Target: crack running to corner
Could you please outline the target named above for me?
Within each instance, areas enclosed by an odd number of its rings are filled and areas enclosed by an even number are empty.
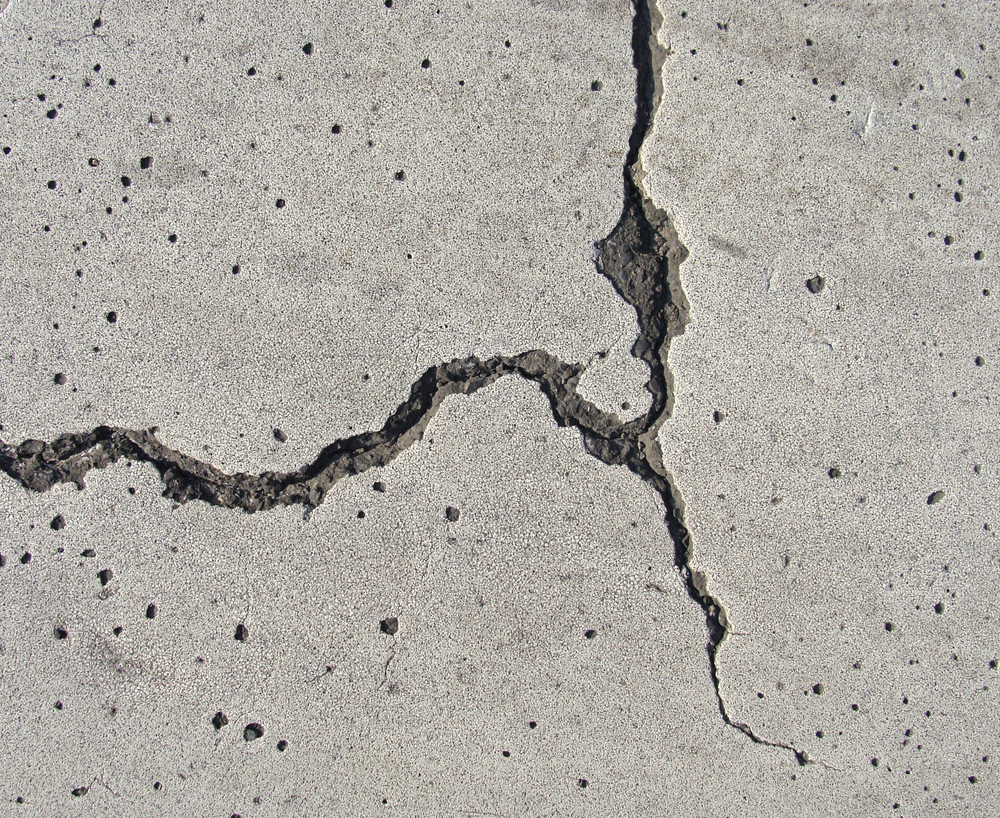
[[[0,469],[29,489],[41,492],[61,483],[75,483],[81,490],[88,471],[104,468],[122,459],[153,464],[165,485],[163,495],[180,503],[198,500],[222,507],[252,512],[295,504],[315,509],[338,480],[385,465],[419,439],[447,396],[472,393],[510,374],[536,383],[549,401],[556,423],[579,429],[587,452],[607,465],[626,466],[654,489],[664,503],[666,525],[674,547],[674,565],[690,597],[704,612],[708,633],[707,652],[711,679],[722,721],[757,744],[791,751],[799,765],[816,763],[792,744],[761,738],[749,725],[731,718],[721,693],[718,654],[730,631],[724,606],[708,590],[706,576],[691,567],[693,551],[690,533],[684,523],[682,499],[663,463],[657,433],[672,409],[672,377],[666,360],[671,339],[683,333],[690,311],[681,287],[678,269],[688,254],[667,214],[656,206],[644,189],[641,150],[662,96],[660,72],[666,53],[656,37],[663,20],[653,0],[633,0],[632,50],[636,79],[636,111],[623,170],[624,203],[621,217],[610,234],[596,243],[596,267],[611,283],[620,297],[636,310],[639,333],[630,353],[648,366],[651,375],[645,386],[653,398],[645,414],[625,423],[614,413],[604,412],[577,392],[584,365],[567,363],[542,349],[511,356],[457,359],[431,367],[412,386],[409,396],[379,429],[340,439],[324,447],[315,459],[293,472],[228,473],[165,445],[156,438],[157,429],[137,430],[102,425],[89,432],[65,434],[51,442],[27,439],[16,447],[0,440]]]

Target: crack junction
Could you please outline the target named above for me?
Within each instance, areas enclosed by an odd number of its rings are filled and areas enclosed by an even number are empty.
[[[667,358],[671,338],[683,333],[690,309],[681,287],[679,268],[688,254],[667,214],[656,206],[644,189],[641,150],[662,96],[660,69],[666,54],[656,37],[663,20],[653,0],[635,0],[631,42],[636,76],[636,114],[623,170],[624,200],[622,215],[610,235],[596,243],[596,267],[610,282],[620,297],[636,310],[639,333],[630,353],[648,366],[651,404],[645,414],[625,423],[614,413],[604,412],[579,394],[577,387],[585,365],[566,363],[542,349],[481,360],[474,356],[432,366],[412,385],[409,396],[379,429],[336,440],[296,472],[228,473],[165,445],[156,438],[156,427],[142,431],[101,425],[89,432],[65,434],[53,441],[27,440],[15,447],[0,440],[0,469],[29,489],[42,492],[57,484],[70,482],[82,489],[89,470],[105,468],[123,458],[154,465],[164,484],[163,495],[180,503],[196,500],[249,513],[295,504],[315,509],[337,481],[385,465],[419,439],[444,400],[453,394],[470,394],[510,374],[535,382],[548,398],[556,423],[579,429],[586,451],[607,465],[625,466],[651,486],[664,503],[666,525],[674,546],[673,562],[690,598],[704,612],[708,634],[707,651],[711,678],[722,720],[757,744],[791,751],[800,766],[815,762],[791,744],[762,739],[746,724],[730,717],[721,693],[717,656],[730,631],[724,606],[708,590],[706,576],[691,567],[693,552],[690,534],[683,520],[683,502],[664,465],[657,433],[672,409],[673,385]],[[396,651],[394,646],[384,666],[383,686]]]

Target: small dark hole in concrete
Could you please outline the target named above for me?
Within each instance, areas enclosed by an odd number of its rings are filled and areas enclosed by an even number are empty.
[[[46,114],[47,118],[51,119],[55,119],[57,115],[57,110],[55,109],[51,109],[46,112]]]
[[[302,50],[304,54],[308,56],[313,54],[313,45],[311,42],[307,42],[302,46]]]
[[[934,605],[934,612],[937,614],[943,614],[944,612],[945,606],[943,602],[939,602]]]
[[[178,239],[178,238],[177,234],[173,233],[169,235],[168,236],[168,242],[172,243],[176,243]]]
[[[148,156],[140,158],[140,168],[144,170],[150,169],[153,161],[152,157]]]
[[[357,518],[360,519],[364,519],[366,516],[366,512],[363,510],[359,510],[357,513]]]
[[[246,642],[249,636],[248,628],[243,623],[239,623],[236,628],[234,638],[238,641],[242,642]]]
[[[58,514],[51,520],[50,524],[50,528],[55,531],[59,531],[65,527],[65,520],[62,514]]]
[[[379,629],[383,633],[391,636],[396,634],[399,628],[398,617],[388,617],[380,621]]]
[[[284,752],[288,746],[288,742],[284,740],[280,740],[277,744],[277,750],[280,752]]]
[[[59,372],[53,376],[53,382],[58,385],[65,385],[67,382],[67,376],[63,373]]]
[[[80,797],[84,796],[89,792],[89,788],[85,786],[81,786],[83,787],[78,787],[72,790],[71,792],[74,797]]]
[[[32,559],[32,554],[29,552],[25,552],[20,559],[20,563],[23,565],[30,563]]]
[[[287,442],[287,435],[278,427],[274,428],[272,433],[275,440],[281,443]]]
[[[431,63],[429,59],[425,58],[426,59],[423,59],[421,63],[421,67],[424,69],[428,69],[431,67]]]
[[[286,203],[284,199],[280,198],[276,200],[275,204],[276,208],[280,209],[285,207]]]
[[[104,569],[99,571],[97,576],[101,585],[106,586],[112,579],[114,575],[112,569]]]
[[[407,177],[405,171],[401,170],[395,173],[395,179],[398,181],[405,181]]]
[[[340,125],[338,124],[334,124],[331,129],[332,134],[340,134],[342,129]]]
[[[827,471],[828,475],[831,479],[835,479],[841,477],[842,475],[841,471],[837,467],[832,467]]]
[[[603,90],[603,84],[600,80],[596,80],[591,83],[591,91],[596,92]]]
[[[816,294],[820,293],[825,288],[825,281],[823,277],[818,275],[809,279],[805,283],[807,288],[811,293]]]
[[[537,726],[537,722],[533,721],[529,721],[528,725],[530,730],[531,729],[536,729]]]
[[[98,167],[100,164],[100,160],[92,157],[88,159],[88,162],[89,166],[94,167]]]
[[[96,552],[93,548],[88,548],[81,552],[80,557],[91,558],[96,557]]]
[[[580,788],[587,788],[589,785],[589,781],[584,778],[579,778],[577,783]]]
[[[229,719],[221,710],[212,717],[211,723],[216,731],[229,724]]]
[[[65,640],[68,636],[68,632],[66,629],[59,627],[54,627],[54,635],[57,640]]]
[[[372,486],[373,490],[379,493],[386,493],[386,484],[381,481],[375,481]]]
[[[812,686],[812,692],[816,695],[820,695],[824,692],[825,688],[821,683],[817,683]]]
[[[118,315],[116,311],[110,311],[104,315],[107,321],[107,322],[112,324],[116,323],[118,319]]]
[[[985,359],[981,356],[975,356],[974,362],[977,367],[982,367],[985,363]]]
[[[51,180],[46,183],[48,184],[47,185],[48,189],[53,190],[51,189],[56,189],[57,185],[57,181]]]
[[[246,72],[248,76],[255,76],[257,72],[255,67],[249,67]]]
[[[448,522],[457,522],[460,517],[460,510],[456,507],[452,506],[448,506],[445,510],[445,516]]]
[[[714,410],[713,413],[713,420],[716,424],[720,424],[724,420],[726,416],[720,410]]]
[[[146,610],[145,615],[147,619],[153,619],[157,615],[158,609],[155,604],[148,605]]]
[[[132,183],[130,177],[126,176],[121,176],[120,180],[123,187],[130,187]]]
[[[509,750],[503,750],[502,752],[502,756],[506,758],[509,758],[511,754]]]
[[[885,622],[884,627],[887,632],[891,632],[895,630],[895,625],[891,622]]]
[[[591,640],[595,638],[597,634],[597,631],[593,629],[587,629],[584,633],[585,639]]]
[[[244,741],[249,742],[261,738],[264,734],[264,727],[258,723],[251,723],[246,726],[244,732]]]
[[[926,501],[928,505],[932,505],[938,503],[944,498],[945,494],[944,490],[937,490],[929,495]]]

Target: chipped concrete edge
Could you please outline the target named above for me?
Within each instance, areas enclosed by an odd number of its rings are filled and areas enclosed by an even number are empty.
[[[412,386],[409,396],[379,429],[340,439],[326,445],[314,460],[293,472],[228,473],[159,442],[155,427],[144,431],[102,425],[88,432],[65,434],[50,442],[29,439],[15,446],[0,440],[0,469],[30,490],[42,492],[59,483],[73,483],[82,489],[89,470],[104,468],[123,458],[153,464],[165,485],[163,495],[179,503],[198,500],[218,506],[252,512],[295,504],[315,509],[339,480],[386,464],[419,439],[447,396],[470,394],[512,373],[535,383],[547,397],[557,424],[579,428],[587,452],[607,464],[626,466],[657,491],[666,509],[666,524],[674,546],[674,563],[690,598],[703,610],[708,630],[707,651],[712,682],[722,720],[758,744],[792,751],[799,764],[812,763],[805,753],[786,743],[763,740],[747,725],[731,718],[721,694],[717,657],[729,631],[724,606],[708,591],[706,575],[692,569],[693,545],[684,520],[682,499],[663,461],[657,433],[673,406],[673,382],[667,359],[671,339],[683,333],[690,309],[681,286],[679,268],[688,255],[667,213],[656,206],[644,188],[641,150],[663,94],[661,70],[666,54],[657,35],[664,20],[654,0],[633,0],[632,53],[636,76],[636,112],[623,170],[624,200],[621,218],[608,236],[596,243],[596,268],[637,312],[638,336],[630,351],[649,368],[650,407],[645,414],[625,423],[615,414],[602,411],[576,391],[584,366],[567,363],[541,349],[512,356],[457,359],[431,367]]]

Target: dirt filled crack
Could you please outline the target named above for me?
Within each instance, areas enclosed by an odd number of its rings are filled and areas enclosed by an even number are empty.
[[[636,114],[624,166],[624,204],[621,217],[610,235],[596,244],[596,265],[622,298],[636,310],[639,332],[630,352],[648,366],[650,374],[646,387],[652,398],[647,413],[627,422],[595,406],[577,392],[584,365],[567,363],[543,350],[532,350],[513,356],[457,359],[428,369],[381,429],[339,439],[325,447],[313,461],[292,472],[228,473],[159,442],[155,427],[144,431],[102,425],[88,432],[64,434],[52,442],[26,440],[16,447],[0,440],[0,469],[33,491],[46,491],[55,484],[71,482],[83,489],[86,474],[122,459],[153,464],[165,485],[163,495],[180,503],[196,500],[249,513],[297,503],[314,509],[338,480],[385,465],[419,439],[444,400],[453,394],[471,394],[505,376],[516,375],[535,383],[548,398],[557,424],[579,428],[587,451],[606,464],[627,467],[657,491],[666,509],[666,524],[674,546],[674,563],[690,598],[703,610],[708,630],[707,651],[712,682],[722,720],[757,744],[791,751],[799,764],[812,763],[806,754],[789,744],[764,740],[747,725],[731,719],[721,693],[717,657],[729,631],[724,606],[708,591],[706,576],[692,569],[692,542],[683,519],[683,504],[663,463],[657,433],[672,409],[672,380],[666,360],[671,339],[683,332],[689,311],[679,280],[679,266],[688,255],[667,214],[656,207],[643,189],[640,150],[652,124],[662,90],[658,82],[664,53],[655,34],[663,20],[650,0],[633,0],[632,52],[637,79]]]

